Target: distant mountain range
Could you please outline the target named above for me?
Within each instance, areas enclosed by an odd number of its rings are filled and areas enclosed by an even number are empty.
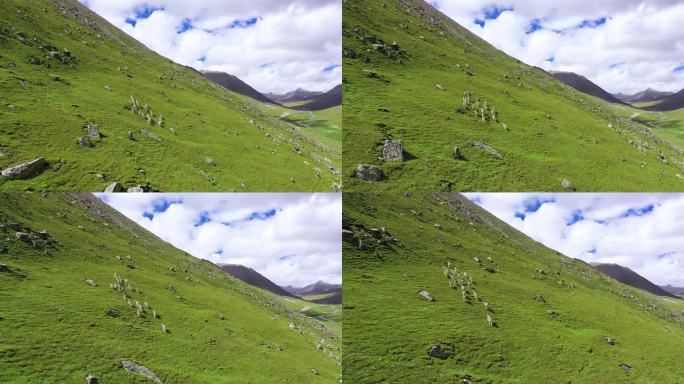
[[[280,105],[280,104],[267,97],[237,77],[233,75],[222,72],[208,71],[203,71],[200,73],[208,79],[221,86],[236,93],[249,97],[255,100],[267,103]]]
[[[660,286],[661,288],[670,293],[677,296],[682,297],[684,298],[684,287],[678,287],[670,285],[666,285],[664,286]]]
[[[264,276],[252,269],[241,265],[227,264],[220,264],[219,267],[226,272],[236,278],[248,284],[268,291],[280,296],[286,296],[294,298],[299,298],[299,297],[285,290]]]
[[[342,292],[342,286],[338,284],[331,284],[321,281],[302,287],[287,286],[283,287],[279,286],[255,270],[242,265],[230,264],[218,264],[221,269],[232,276],[248,284],[265,290],[280,296],[292,297],[301,300],[304,296],[313,295],[332,294],[322,298],[307,301],[320,304],[341,304]]]
[[[559,81],[579,91],[602,99],[611,103],[626,104],[626,103],[616,97],[603,89],[585,77],[572,72],[551,71],[550,74]]]
[[[591,263],[592,266],[606,275],[622,283],[651,293],[660,296],[664,296],[678,298],[676,295],[660,287],[628,268],[617,264],[597,263]]]
[[[282,288],[292,294],[302,297],[316,295],[322,295],[329,294],[329,295],[318,299],[308,300],[314,303],[323,304],[342,304],[342,286],[339,284],[330,284],[319,280],[318,282],[302,287],[287,286]]]
[[[612,95],[624,102],[628,103],[649,102],[654,101],[661,100],[672,95],[672,92],[663,92],[647,88],[646,90],[631,95],[619,93]]]
[[[292,91],[282,94],[270,93],[266,93],[265,96],[273,100],[277,101],[281,103],[294,102],[299,102],[303,101],[310,100],[318,96],[323,94],[323,92],[317,91],[309,91],[301,88],[297,88],[296,90]]]

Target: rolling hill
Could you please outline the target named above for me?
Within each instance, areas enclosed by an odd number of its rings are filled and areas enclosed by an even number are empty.
[[[344,270],[343,377],[354,383],[588,383],[676,383],[684,374],[680,353],[684,332],[681,324],[684,301],[653,295],[610,279],[584,262],[566,257],[527,237],[458,194],[429,194],[416,192],[403,194],[379,193],[345,193],[343,204],[343,225],[346,230],[343,243]]]
[[[208,79],[217,84],[231,91],[251,98],[261,102],[279,105],[279,104],[270,99],[237,77],[233,75],[222,72],[212,71],[202,71],[201,73]]]
[[[222,264],[218,266],[224,271],[234,277],[248,284],[268,291],[281,296],[286,296],[294,298],[299,298],[299,297],[287,291],[276,284],[253,269],[241,265],[227,264]]]
[[[525,64],[496,49],[423,1],[403,0],[381,2],[359,0],[343,2],[343,179],[346,191],[540,191],[578,190],[586,191],[683,191],[682,152],[648,128],[615,112],[611,105],[564,85],[542,70]]]
[[[680,299],[680,298],[657,285],[651,282],[647,279],[626,267],[615,264],[597,263],[592,263],[591,265],[598,270],[608,276],[624,284],[646,291],[655,295],[672,297]]]
[[[339,85],[322,94],[316,96],[308,100],[304,103],[292,107],[295,109],[307,111],[318,111],[342,105],[342,85]]]
[[[610,103],[625,104],[627,103],[606,91],[585,77],[572,72],[552,71],[549,73],[556,79],[580,92],[594,96]]]
[[[3,193],[0,200],[0,323],[2,330],[0,349],[0,383],[83,383],[89,374],[102,383],[273,383],[337,383],[340,378],[340,336],[318,321],[294,308],[289,300],[252,287],[229,276],[213,264],[195,258],[156,237],[91,195],[85,194],[55,194]],[[158,379],[149,380],[137,373],[150,373]]]
[[[75,0],[6,0],[0,13],[0,170],[42,158],[17,178],[0,177],[0,190],[99,191],[118,181],[124,189],[139,187],[152,191],[327,191],[340,189],[341,150],[323,143],[297,126],[269,114],[266,109],[274,105],[260,103],[216,85],[194,70],[172,62],[148,49]]]
[[[323,304],[342,304],[342,284],[332,284],[321,281],[316,281],[318,282],[302,287],[287,286],[282,288],[288,292],[304,299],[312,303]]]

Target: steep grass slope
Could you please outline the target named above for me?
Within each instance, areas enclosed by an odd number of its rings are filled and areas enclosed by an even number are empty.
[[[562,191],[562,179],[566,178],[582,191],[671,191],[684,189],[684,181],[676,177],[682,166],[682,155],[652,133],[649,129],[611,112],[605,103],[563,85],[541,70],[524,64],[495,49],[421,0],[395,0],[382,2],[355,0],[343,2],[344,179],[346,191],[390,190],[394,191],[417,190]],[[380,161],[386,139],[403,140],[405,159],[404,163]],[[386,176],[380,182],[370,183],[355,176],[359,164],[378,166]],[[460,159],[454,157],[454,147],[459,147]],[[485,145],[498,152],[500,156],[491,153]],[[464,106],[465,91],[470,98]]]
[[[654,296],[610,279],[583,262],[563,256],[521,234],[458,194],[367,194],[345,193],[343,213],[344,237],[344,353],[343,374],[346,381],[362,383],[677,383],[684,374],[681,353],[684,334],[681,324],[684,301]],[[422,289],[434,297],[434,301],[425,300],[418,295]],[[465,301],[459,283],[465,287]]]
[[[0,383],[82,383],[87,373],[104,383],[147,383],[151,381],[122,369],[120,360],[132,360],[150,369],[165,383],[334,383],[339,380],[340,366],[339,336],[329,331],[322,323],[288,308],[288,303],[271,294],[249,286],[229,276],[212,264],[195,258],[165,243],[90,195],[72,194],[8,194],[0,196],[0,280]],[[17,240],[16,231],[27,233],[25,240]],[[119,290],[110,285],[117,284],[115,273],[121,281]],[[136,303],[140,304],[143,313],[138,317]],[[89,285],[86,279],[93,279],[97,286]],[[42,239],[55,239],[47,245]]]
[[[262,104],[213,84],[196,71],[171,62],[151,51],[116,28],[75,0],[4,0],[0,12],[0,125],[0,169],[29,161],[42,156],[48,161],[50,167],[30,180],[10,180],[0,177],[0,190],[59,190],[102,191],[110,182],[119,181],[125,188],[146,184],[150,190],[169,191],[330,191],[334,182],[338,183],[341,164],[341,152],[301,132],[299,127],[263,113]],[[98,125],[102,138],[91,138],[92,148],[77,144],[77,138],[86,136],[88,124]]]

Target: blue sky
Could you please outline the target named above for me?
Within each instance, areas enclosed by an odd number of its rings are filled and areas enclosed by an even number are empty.
[[[80,0],[110,22],[158,53],[184,65],[191,66],[199,70],[209,70],[226,72],[237,76],[260,91],[284,93],[300,87],[318,91],[327,91],[341,82],[341,2],[337,0],[255,0],[251,1],[233,0],[195,0],[191,2],[183,0]]]
[[[547,70],[570,71],[585,76],[610,92],[634,93],[649,88],[670,91],[678,91],[684,88],[684,30],[680,26],[684,16],[684,2],[672,0],[565,0],[541,2],[534,0],[437,0],[430,3],[460,24],[501,50],[527,63]]]
[[[580,193],[576,194],[548,194],[492,193],[488,194],[465,194],[472,200],[498,217],[541,243],[566,255],[589,262],[615,263],[631,268],[657,284],[670,284],[684,286],[684,194],[637,194],[633,193],[615,194],[611,193],[601,194]]]
[[[217,263],[240,264],[253,268],[278,284],[306,285],[321,280],[333,283],[341,283],[341,195],[329,193],[315,194],[292,193],[272,194],[246,193],[206,194],[97,194],[101,199],[162,239],[195,256]]]

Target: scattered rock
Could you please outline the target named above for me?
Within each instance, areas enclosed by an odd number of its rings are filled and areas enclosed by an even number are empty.
[[[100,134],[98,125],[91,124],[87,124],[86,129],[87,127],[87,135],[88,137],[101,138],[101,134]]]
[[[87,137],[79,137],[77,141],[78,144],[83,147],[90,148],[94,146],[90,139],[86,136]]]
[[[113,182],[112,184],[108,185],[104,191],[106,193],[112,193],[121,192],[124,190],[122,185],[121,184],[117,182]]]
[[[465,159],[462,153],[461,152],[460,147],[456,146],[455,146],[453,150],[453,154],[455,159],[458,160],[463,160]]]
[[[119,316],[119,313],[115,310],[111,308],[108,308],[105,312],[106,315],[115,318]]]
[[[128,136],[127,134],[128,139],[133,141],[134,139],[133,133],[132,131],[128,131]]]
[[[632,371],[632,367],[628,365],[623,362],[622,361],[619,365],[619,367],[623,368],[627,375],[630,375]]]
[[[572,192],[576,191],[576,188],[568,179],[564,178],[563,178],[561,183],[563,188],[564,189],[568,191],[572,191]]]
[[[422,290],[418,292],[418,296],[423,299],[427,301],[435,301],[434,297],[426,290]]]
[[[87,384],[98,384],[98,379],[93,376],[88,374],[85,379]]]
[[[112,88],[110,86],[106,85],[105,84],[104,89],[111,92],[112,90]]]
[[[296,330],[298,329],[297,325],[293,322],[292,321],[289,325],[289,328],[292,329]]]
[[[24,232],[16,232],[15,235],[17,240],[24,242],[28,242],[30,240],[29,235],[28,233]]]
[[[357,177],[365,181],[372,182],[377,182],[383,179],[383,173],[381,169],[376,166],[362,164],[357,167],[356,174]]]
[[[47,163],[43,157],[41,157],[32,161],[14,166],[6,169],[2,171],[2,176],[6,177],[10,179],[25,179],[30,177],[34,175],[46,167]]]
[[[355,237],[353,232],[349,230],[343,229],[342,232],[342,240],[348,243],[353,244],[355,243]]]
[[[615,340],[613,338],[607,337],[606,338],[606,343],[610,345],[615,345]]]
[[[97,282],[95,280],[91,279],[87,279],[86,278],[85,283],[91,286],[95,287],[97,286]]]
[[[4,272],[8,273],[12,272],[12,270],[4,264],[0,263],[0,272]]]
[[[503,157],[497,150],[490,146],[484,143],[477,141],[476,141],[472,144],[476,147],[486,152],[490,153],[494,155],[498,158],[503,158]]]
[[[541,295],[537,295],[535,299],[538,301],[542,302],[546,302],[545,298]]]
[[[225,315],[222,313],[220,313],[218,317],[219,317],[220,320],[225,320]]]
[[[161,139],[155,134],[151,132],[144,129],[140,129],[140,133],[149,138],[156,141],[161,142]]]
[[[210,157],[206,157],[205,159],[205,163],[208,165],[213,166],[215,165],[215,161]]]
[[[447,359],[448,355],[443,351],[439,345],[434,345],[429,349],[428,354],[431,358],[432,357],[444,360],[445,359]]]
[[[403,153],[403,140],[392,141],[394,140],[385,140],[383,151],[383,161],[396,161],[403,162],[404,158]]]
[[[440,84],[434,84],[434,86],[436,89],[444,91],[444,87]]]
[[[127,191],[129,193],[143,193],[145,192],[141,185],[134,187],[132,187],[128,188]]]
[[[162,384],[161,380],[156,374],[146,367],[129,360],[121,360],[121,367],[125,369],[130,372],[144,376],[154,381],[155,383]]]

